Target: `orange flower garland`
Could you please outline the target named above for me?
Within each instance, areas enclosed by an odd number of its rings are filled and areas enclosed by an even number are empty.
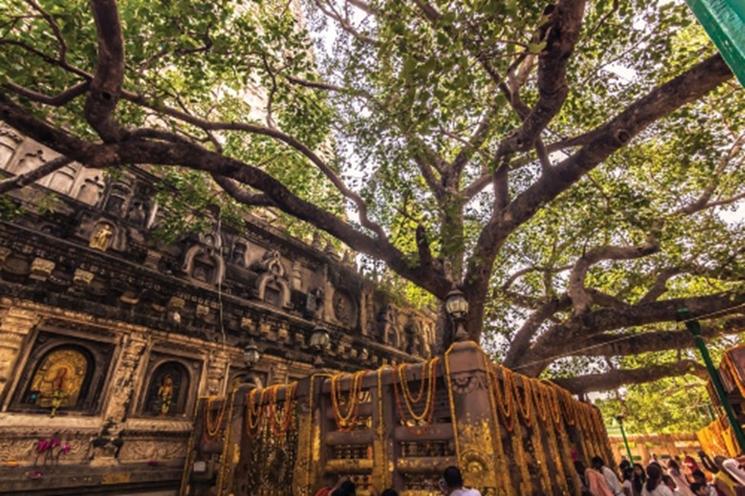
[[[415,396],[411,394],[406,377],[406,369],[407,365],[403,364],[395,369],[399,379],[393,381],[395,401],[399,416],[404,425],[406,422],[407,416],[404,412],[404,405],[409,419],[419,423],[430,423],[434,412],[434,406],[436,394],[436,388],[437,376],[435,370],[440,358],[434,358],[423,365],[424,373],[420,383],[420,392]],[[420,414],[415,411],[415,406],[423,400],[424,399],[424,407]],[[403,396],[404,402],[402,407],[401,396]],[[428,392],[424,398],[424,391]]]
[[[295,397],[298,383],[294,382],[287,385],[276,384],[264,389],[255,388],[248,393],[246,404],[246,430],[248,434],[255,435],[267,429],[276,436],[282,437],[290,430],[295,408]],[[278,394],[281,389],[285,390],[282,410],[278,410],[277,405],[278,401]]]
[[[217,398],[213,396],[210,396],[205,404],[205,414],[204,412],[206,433],[208,437],[213,438],[220,432],[222,425],[225,412],[226,411],[227,401],[224,399],[216,418],[211,417],[212,406]]]
[[[359,400],[359,394],[361,389],[362,379],[366,372],[360,371],[352,374],[350,389],[348,397],[345,403],[347,410],[345,413],[341,413],[340,388],[339,383],[341,378],[349,374],[342,373],[331,376],[331,401],[337,427],[341,430],[345,429],[352,425],[355,419]]]
[[[529,380],[525,377],[521,377],[522,387],[523,385],[523,391],[522,396],[516,381],[513,380],[513,389],[518,412],[527,426],[531,426],[531,409],[532,403],[531,394],[531,385]]]

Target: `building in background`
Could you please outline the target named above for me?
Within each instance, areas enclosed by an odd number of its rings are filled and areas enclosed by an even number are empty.
[[[151,234],[164,216],[155,196],[158,179],[142,168],[132,168],[114,177],[73,163],[31,186],[3,197],[0,227],[0,494],[82,494],[113,486],[129,495],[160,488],[169,492],[178,487],[197,402],[199,397],[224,395],[234,381],[281,383],[304,376],[314,370],[310,336],[319,325],[329,329],[332,345],[325,351],[324,366],[345,371],[428,357],[435,332],[433,315],[395,304],[392,298],[359,275],[350,257],[341,257],[318,239],[309,245],[256,218],[249,218],[243,231],[219,225],[217,212],[199,212],[211,228],[166,245]],[[0,174],[4,176],[26,172],[57,156],[52,151],[6,127],[0,129]],[[250,342],[259,346],[262,359],[252,371],[247,371],[242,352]]]

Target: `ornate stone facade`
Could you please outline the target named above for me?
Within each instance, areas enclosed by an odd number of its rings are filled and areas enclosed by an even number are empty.
[[[264,383],[282,383],[308,375],[314,367],[310,336],[319,324],[329,330],[332,344],[323,359],[328,368],[349,370],[428,357],[434,326],[431,315],[395,305],[389,297],[357,273],[348,254],[343,262],[330,246],[304,244],[258,218],[248,218],[244,229],[219,228],[215,211],[194,213],[213,220],[211,230],[184,235],[167,246],[152,235],[165,215],[155,196],[158,178],[136,167],[111,177],[73,164],[36,184],[3,198],[6,208],[12,202],[20,214],[0,219],[0,490],[27,494],[50,487],[80,487],[80,493],[98,484],[118,484],[134,495],[141,486],[177,487],[198,397],[225,394],[232,381],[257,379]],[[0,176],[20,173],[55,157],[54,153],[8,128],[0,128]],[[249,375],[241,351],[252,340],[262,351],[261,361]]]

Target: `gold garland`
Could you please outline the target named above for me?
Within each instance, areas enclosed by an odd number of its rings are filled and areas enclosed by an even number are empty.
[[[218,434],[222,427],[223,420],[227,405],[227,398],[224,399],[218,414],[217,419],[212,418],[211,414],[213,402],[219,397],[213,396],[209,396],[205,405],[205,426],[208,437],[213,438]]]
[[[440,358],[435,357],[424,365],[426,372],[421,379],[420,390],[417,398],[412,397],[405,376],[405,365],[399,366],[397,370],[398,376],[398,384],[401,388],[405,407],[411,419],[418,423],[428,422],[431,418],[434,408],[434,403],[436,388],[436,374],[434,370]],[[414,410],[415,405],[420,402],[424,394],[424,387],[425,381],[427,386],[426,390],[427,392],[424,408],[421,414],[417,414]],[[394,384],[395,393],[398,401],[398,396],[395,381]]]
[[[508,380],[509,369],[501,368],[502,372],[502,378],[503,386],[499,386],[499,379],[497,375],[497,365],[487,369],[487,373],[490,377],[492,381],[491,389],[494,396],[498,411],[504,420],[503,425],[509,434],[513,432],[515,420],[513,415],[514,411],[514,397],[512,393],[512,386],[508,384]]]
[[[335,374],[331,378],[331,397],[332,409],[334,413],[337,426],[340,430],[344,430],[353,424],[356,416],[357,409],[362,380],[366,372],[364,371],[358,371],[352,375],[351,381],[352,381],[346,406],[347,412],[342,414],[340,406],[339,389],[338,383],[342,377],[348,375],[344,373]]]
[[[486,354],[482,352],[482,365],[486,371],[486,375],[488,391],[487,393],[490,401],[490,411],[492,419],[493,429],[493,433],[494,453],[496,461],[496,476],[502,479],[501,484],[507,495],[514,495],[514,489],[509,472],[509,465],[506,459],[501,438],[498,406],[497,408],[498,396],[495,368],[489,364]]]
[[[532,387],[533,399],[535,404],[538,417],[541,421],[545,423],[548,419],[548,408],[546,396],[546,386],[538,381],[533,381],[529,379],[529,381],[533,382]]]
[[[522,402],[521,400],[521,396],[517,382],[513,380],[513,389],[518,412],[527,426],[531,426],[531,408],[532,404],[531,397],[531,382],[524,377],[521,378],[523,389]]]

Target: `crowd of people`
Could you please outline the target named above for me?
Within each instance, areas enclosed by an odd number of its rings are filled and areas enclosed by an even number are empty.
[[[591,461],[591,467],[586,467],[582,461],[575,461],[575,468],[581,482],[583,496],[740,496],[736,488],[745,488],[745,458],[736,460],[718,456],[712,460],[701,451],[700,456],[700,465],[692,456],[685,456],[682,460],[676,456],[661,462],[655,458],[645,468],[640,464],[623,459],[620,464],[618,473],[607,465],[601,457],[594,457]],[[460,470],[452,465],[444,471],[438,483],[441,493],[445,496],[482,496],[478,490],[466,488]],[[354,481],[331,474],[326,474],[323,487],[316,492],[314,496],[356,496],[357,490]],[[383,491],[379,496],[399,496],[396,490],[390,488]],[[703,469],[712,475],[708,478]]]
[[[737,488],[745,488],[745,459],[737,460],[718,456],[712,461],[704,452],[700,453],[701,465],[692,456],[685,456],[682,460],[676,456],[663,462],[654,458],[645,468],[639,463],[632,463],[624,458],[619,465],[619,473],[608,467],[600,457],[594,457],[591,462],[591,467],[587,467],[580,461],[575,461],[575,467],[583,486],[583,496],[738,496]],[[708,478],[703,469],[707,470],[712,475]]]
[[[462,474],[458,467],[450,466],[444,470],[442,476],[438,482],[439,488],[444,496],[482,496],[478,490],[465,488]],[[351,480],[340,478],[335,474],[328,473],[324,477],[324,485],[315,494],[315,496],[356,496],[356,485]],[[398,496],[399,494],[395,489],[389,488],[381,492],[379,496]]]

